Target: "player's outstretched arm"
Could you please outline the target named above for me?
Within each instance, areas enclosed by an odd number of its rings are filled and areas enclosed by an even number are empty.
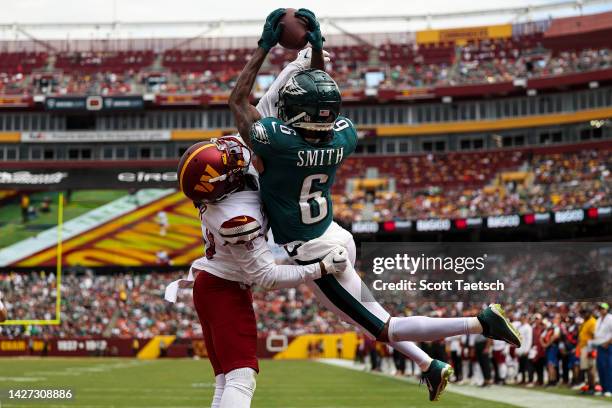
[[[231,252],[250,282],[268,290],[295,287],[303,283],[320,278],[328,274],[340,274],[345,271],[349,262],[346,249],[340,247],[336,248],[318,263],[307,265],[280,265],[276,264],[274,257],[264,238],[260,236],[245,244],[230,245]]]
[[[233,114],[238,131],[249,147],[252,147],[249,135],[252,124],[261,118],[255,107],[250,103],[249,98],[252,88],[258,73],[270,49],[278,43],[283,27],[279,22],[282,17],[285,13],[285,9],[279,8],[273,12],[267,17],[261,37],[258,43],[259,46],[252,57],[242,71],[232,92],[229,99],[229,107]]]
[[[285,66],[272,83],[264,95],[259,101],[256,108],[262,117],[278,117],[277,107],[279,98],[279,92],[285,85],[290,78],[298,72],[308,69],[313,67],[312,62],[312,58],[313,52],[310,46],[299,51],[296,59]],[[330,61],[330,54],[323,50],[322,52],[325,62]]]
[[[320,25],[314,13],[308,9],[301,8],[294,14],[298,17],[304,19],[307,23],[309,31],[307,36],[308,40],[312,47],[312,55],[311,68],[322,70],[325,68],[325,63],[323,51],[323,43],[325,39],[322,34],[320,29]]]

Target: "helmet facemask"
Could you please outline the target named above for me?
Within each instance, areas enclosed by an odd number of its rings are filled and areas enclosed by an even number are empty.
[[[244,176],[248,170],[251,162],[251,157],[250,150],[237,138],[230,136],[211,140],[222,153],[222,160],[227,171],[221,175],[209,179],[208,182],[212,184],[216,183],[225,182],[223,187],[225,191],[212,202],[218,202],[222,200],[232,193],[241,190],[245,186]]]

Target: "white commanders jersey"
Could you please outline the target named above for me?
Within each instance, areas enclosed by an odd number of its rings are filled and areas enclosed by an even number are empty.
[[[273,254],[266,240],[267,221],[258,191],[244,190],[230,195],[218,203],[203,205],[199,208],[205,247],[205,256],[192,262],[192,269],[204,271],[221,278],[250,285],[258,285],[267,289],[294,287],[309,280],[316,279],[321,276],[321,269],[319,264],[301,266],[293,265],[277,265]]]
[[[165,292],[165,299],[175,303],[179,290],[190,288],[194,280],[194,270],[207,272],[223,279],[239,282],[248,285],[258,285],[266,289],[273,289],[293,287],[311,280],[321,277],[321,268],[319,263],[301,266],[295,265],[276,265],[274,257],[266,241],[267,222],[258,191],[246,190],[231,194],[220,202],[201,206],[200,215],[205,243],[205,256],[194,261],[187,279],[180,279],[169,284]]]
[[[204,270],[216,276],[229,280],[250,284],[254,278],[253,272],[270,262],[275,262],[265,239],[267,228],[267,222],[258,191],[240,191],[230,195],[218,203],[204,204],[199,208],[205,247],[205,256],[193,262],[192,267],[200,270]]]

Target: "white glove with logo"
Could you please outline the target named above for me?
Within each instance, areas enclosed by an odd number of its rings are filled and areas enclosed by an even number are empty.
[[[300,50],[296,59],[293,63],[299,66],[303,70],[311,68],[311,61],[312,49],[310,47]],[[330,55],[328,51],[323,50],[324,62],[327,63],[331,61]]]
[[[321,262],[322,265],[325,270],[326,271],[322,271],[322,275],[328,274],[332,274],[336,275],[341,274],[345,271],[348,266],[349,261],[348,259],[347,250],[343,247],[338,246],[325,256]]]

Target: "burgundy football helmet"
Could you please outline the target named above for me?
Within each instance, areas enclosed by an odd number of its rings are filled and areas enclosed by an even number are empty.
[[[249,149],[237,137],[227,136],[222,138],[197,143],[188,148],[180,160],[177,172],[180,189],[187,197],[196,203],[213,203],[221,200],[231,193],[243,189],[245,185],[245,175],[249,167],[251,156]]]

